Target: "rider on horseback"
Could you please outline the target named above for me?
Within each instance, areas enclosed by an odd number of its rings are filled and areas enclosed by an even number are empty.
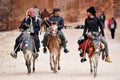
[[[62,45],[64,49],[64,52],[67,53],[69,52],[66,47],[66,44],[67,42],[63,33],[61,30],[62,29],[64,25],[64,21],[62,17],[60,17],[60,9],[59,8],[55,8],[53,11],[53,16],[52,16],[48,19],[53,22],[57,22],[58,24],[58,29],[57,27],[58,31],[58,35],[62,42]],[[42,42],[43,44],[44,49],[43,47],[43,53],[46,53],[47,50],[46,47],[49,35],[50,35],[50,30],[49,30],[45,33],[44,38]]]
[[[25,18],[24,19],[21,24],[19,28],[20,28],[21,31],[23,31],[27,29],[30,29],[31,30],[30,34],[31,32],[31,37],[32,35],[35,43],[35,46],[36,50],[35,50],[34,50],[35,54],[36,55],[34,55],[36,59],[38,57],[38,53],[36,53],[40,51],[39,50],[40,45],[39,41],[39,37],[38,36],[40,28],[40,24],[39,19],[37,19],[34,13],[35,13],[34,8],[29,8],[27,11],[27,17]],[[17,58],[17,52],[20,51],[20,45],[23,40],[23,33],[22,33],[17,37],[16,42],[14,48],[14,50],[11,54],[11,55],[13,58]],[[35,51],[38,51],[36,52]]]
[[[105,61],[111,63],[112,61],[110,59],[108,49],[108,45],[104,37],[104,33],[100,20],[96,17],[96,12],[94,8],[95,7],[89,7],[91,8],[87,9],[88,18],[86,18],[85,23],[85,28],[83,34],[84,37],[80,39],[82,40],[79,41],[78,41],[80,46],[81,43],[82,45],[82,43],[83,42],[86,37],[86,35],[89,39],[90,35],[89,33],[89,37],[86,33],[88,30],[88,33],[95,32],[99,32],[99,27],[101,29],[102,35],[103,37],[101,37],[101,41],[105,46],[105,51],[106,57]],[[82,62],[86,61],[86,58],[82,58],[84,59],[81,59],[81,63]],[[86,54],[84,52],[81,53]],[[91,36],[92,36],[92,35],[91,34]],[[80,41],[83,41],[81,42]]]

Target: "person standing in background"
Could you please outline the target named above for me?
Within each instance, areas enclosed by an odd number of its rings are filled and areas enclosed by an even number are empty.
[[[35,16],[39,17],[40,19],[41,15],[40,11],[37,6],[34,6]]]
[[[99,16],[100,21],[104,30],[105,27],[105,23],[106,17],[103,11],[102,11],[100,15]]]
[[[115,37],[115,32],[117,27],[117,23],[115,19],[114,18],[113,16],[112,18],[108,20],[108,29],[110,30],[111,34],[111,38],[114,39]]]
[[[51,21],[50,23],[49,17],[50,19],[50,14],[48,10],[45,8],[43,12],[41,13],[41,17],[43,21],[42,25],[44,26],[44,31],[47,31],[48,27],[49,28]]]

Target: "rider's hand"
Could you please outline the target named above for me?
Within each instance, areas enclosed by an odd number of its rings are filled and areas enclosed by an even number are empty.
[[[29,26],[26,22],[25,25],[26,27],[30,27]]]
[[[34,33],[33,29],[32,31],[31,29],[31,33]]]

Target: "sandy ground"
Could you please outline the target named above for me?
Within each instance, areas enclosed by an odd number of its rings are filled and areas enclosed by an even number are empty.
[[[120,78],[120,52],[119,54],[120,46],[120,34],[119,36],[120,30],[118,27],[116,38],[117,39],[113,40],[110,38],[110,34],[108,30],[106,29],[105,28],[106,38],[109,44],[109,50],[111,58],[113,62],[114,63],[106,63],[106,62],[101,60],[101,58],[100,56],[98,70],[98,74],[97,78],[93,78],[93,76],[94,75],[90,74],[89,67],[89,63],[88,61],[84,63],[80,63],[79,51],[77,50],[78,48],[77,41],[81,34],[82,34],[82,30],[74,29],[70,29],[64,30],[65,35],[68,40],[68,49],[71,51],[67,54],[65,54],[62,48],[61,53],[61,70],[56,74],[55,74],[50,70],[49,61],[49,53],[47,54],[43,54],[42,47],[40,48],[39,57],[36,62],[36,72],[29,75],[27,74],[27,70],[25,65],[24,58],[22,52],[20,52],[18,53],[18,57],[17,59],[13,59],[10,55],[10,53],[13,49],[14,43],[15,38],[21,33],[17,30],[6,32],[0,32],[0,80],[119,80]],[[43,34],[44,34],[43,32],[41,36],[40,34],[40,38],[42,41]]]

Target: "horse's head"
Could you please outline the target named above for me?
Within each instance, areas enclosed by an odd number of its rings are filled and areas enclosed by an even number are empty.
[[[57,24],[52,24],[51,27],[51,35],[53,36],[57,36],[57,28],[58,28]]]

